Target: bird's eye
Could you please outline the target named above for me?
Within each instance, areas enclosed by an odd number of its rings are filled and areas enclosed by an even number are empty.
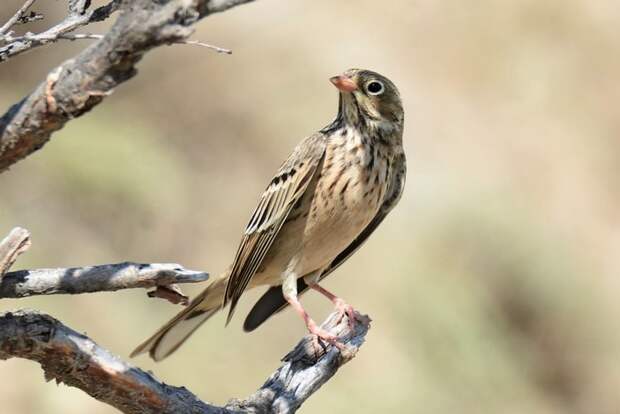
[[[377,81],[372,81],[367,84],[366,88],[369,94],[372,95],[378,95],[384,92],[384,86],[381,82]]]

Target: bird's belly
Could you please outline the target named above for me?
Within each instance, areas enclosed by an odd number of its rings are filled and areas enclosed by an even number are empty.
[[[294,263],[294,272],[300,277],[325,267],[357,237],[376,215],[386,190],[386,174],[382,169],[386,168],[384,160],[377,160],[373,171],[368,171],[360,166],[353,166],[337,177],[331,176],[329,171],[324,171],[323,175],[316,185],[291,213],[290,218],[283,226],[252,282],[258,285],[268,284],[273,285],[280,284],[287,268]],[[338,169],[332,173],[337,174]]]
[[[376,214],[384,192],[383,186],[374,184],[361,172],[354,168],[338,180],[338,184],[333,188],[331,193],[326,194],[318,192],[313,202],[317,205],[316,210],[311,209],[311,214],[304,230],[303,247],[301,254],[300,267],[307,272],[325,267],[356,238],[369,223]]]

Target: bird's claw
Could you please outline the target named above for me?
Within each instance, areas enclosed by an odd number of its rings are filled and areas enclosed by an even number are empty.
[[[332,334],[320,327],[316,325],[313,320],[308,323],[308,329],[310,333],[314,335],[317,342],[320,340],[324,341],[336,347],[341,351],[345,351],[347,349],[346,345],[339,341],[339,338],[335,335]]]
[[[348,323],[350,330],[354,330],[356,321],[362,321],[361,315],[350,305],[343,300],[339,298],[335,301],[335,307],[338,312],[338,316],[337,323],[341,322],[345,315],[347,316]]]

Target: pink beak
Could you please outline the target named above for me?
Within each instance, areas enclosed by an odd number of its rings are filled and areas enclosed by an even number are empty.
[[[357,85],[352,79],[348,77],[343,75],[338,76],[330,77],[330,81],[336,86],[336,88],[343,92],[352,92],[358,89]]]

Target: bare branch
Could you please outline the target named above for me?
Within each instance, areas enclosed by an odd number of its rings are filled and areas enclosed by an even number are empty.
[[[17,227],[11,231],[7,237],[0,242],[0,283],[6,273],[14,263],[18,256],[27,250],[31,246],[30,238],[30,234],[27,230]]]
[[[29,14],[23,15],[20,18],[17,23],[18,24],[26,24],[34,21],[43,20],[44,18],[43,14],[38,13],[32,10]]]
[[[98,20],[103,20],[118,8],[114,1],[109,4],[93,10],[87,11],[86,8],[85,0],[69,2],[69,13],[67,17],[59,23],[47,30],[40,33],[31,33],[29,32],[22,36],[15,37],[9,33],[2,36],[5,45],[0,48],[0,62],[40,46],[55,42],[64,35],[73,31],[94,21],[94,15]]]
[[[169,301],[174,304],[181,304],[185,306],[189,305],[189,297],[183,294],[183,293],[178,285],[174,284],[158,286],[157,285],[156,289],[147,293],[148,297],[153,298],[161,298]]]
[[[74,268],[41,269],[16,271],[7,273],[0,282],[0,298],[18,298],[36,295],[65,294],[76,294],[137,288],[148,288],[181,283],[194,283],[208,280],[208,273],[184,269],[180,264],[140,264],[128,262],[123,263]]]
[[[184,40],[186,41],[175,42],[177,43],[191,45],[195,45],[211,49],[219,53],[230,54],[232,54],[232,50],[223,48],[198,41],[194,40]]]
[[[35,0],[26,0],[22,7],[0,28],[0,37],[6,33],[17,23],[22,19],[27,10],[31,7]]]
[[[83,335],[65,326],[57,320],[47,315],[32,311],[18,311],[4,314],[0,317],[0,359],[4,360],[15,357],[32,360],[41,364],[46,381],[55,380],[60,383],[79,388],[95,398],[113,406],[125,413],[198,413],[222,413],[226,411],[204,403],[184,388],[175,387],[164,384],[149,374],[124,362]]]
[[[204,47],[215,51],[219,53],[232,54],[232,50],[220,47],[195,40],[181,40],[173,43],[174,44],[179,44],[194,45]],[[74,40],[93,39],[97,40],[102,39],[105,35],[97,34],[86,33],[84,34],[67,34],[59,35],[58,39]]]
[[[97,40],[101,39],[105,36],[101,34],[96,34],[87,33],[83,34],[68,34],[60,35],[59,37],[60,39],[73,40],[93,39]]]
[[[341,342],[347,346],[346,351],[339,351],[336,347],[320,345],[314,335],[307,335],[298,343],[296,347],[283,358],[283,365],[272,374],[264,385],[247,399],[243,401],[230,401],[226,407],[241,410],[248,410],[254,413],[291,413],[296,411],[305,401],[334,375],[342,365],[354,358],[364,341],[370,326],[370,320],[367,316],[356,314],[361,322],[356,321],[352,330],[346,317],[342,318],[337,312],[331,314],[321,327],[339,337]]]
[[[17,54],[19,49],[30,44],[42,44],[60,34],[66,34],[88,21],[98,21],[108,16],[117,9],[122,11],[108,33],[73,58],[65,62],[51,72],[56,74],[53,82],[43,81],[36,90],[9,109],[0,119],[0,173],[12,164],[40,148],[48,141],[52,133],[62,128],[68,121],[85,113],[97,105],[118,86],[136,74],[135,66],[145,53],[155,47],[185,41],[193,31],[192,26],[200,19],[213,13],[220,12],[253,0],[172,0],[164,2],[150,0],[114,1],[93,11],[86,11],[81,15],[74,13],[56,26],[40,34],[38,40],[27,39],[6,50],[9,45],[0,48],[0,57]],[[55,103],[49,107],[48,102]]]
[[[275,413],[286,414],[295,412],[308,397],[337,372],[340,367],[353,357],[363,342],[370,324],[358,323],[352,332],[345,316],[341,321],[334,313],[322,327],[340,335],[351,351],[344,358],[336,347],[319,347],[311,336],[307,336],[284,358],[284,362],[258,391],[245,400],[232,400],[224,407],[218,407],[201,401],[187,389],[164,384],[153,376],[124,362],[85,336],[74,331],[50,316],[32,311],[18,311],[0,315],[0,359],[21,358],[36,361],[42,366],[46,380],[53,380],[81,389],[93,397],[115,407],[124,413],[139,414],[173,414]]]
[[[210,0],[205,3],[204,8],[204,14],[211,14],[225,11],[231,8],[250,2],[255,0]]]

